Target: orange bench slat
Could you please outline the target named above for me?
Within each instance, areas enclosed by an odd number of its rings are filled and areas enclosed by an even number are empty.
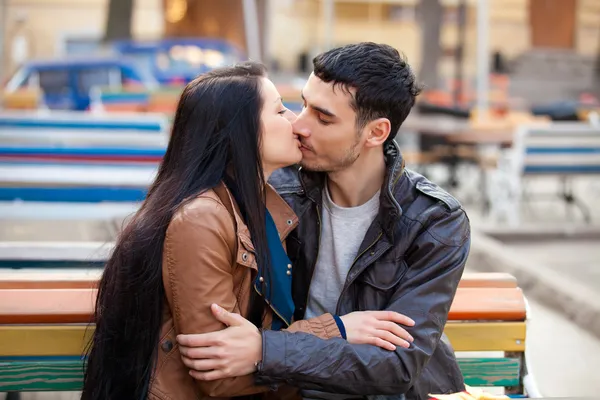
[[[524,321],[526,318],[526,308],[524,296],[520,288],[459,288],[456,295],[449,314],[449,320],[461,321],[472,320],[503,321]]]
[[[0,289],[77,289],[96,288],[98,283],[96,277],[74,277],[72,271],[62,271],[57,279],[57,271],[52,271],[44,272],[40,271],[34,275],[26,277],[16,274],[14,278],[11,276],[10,272],[0,275]],[[507,273],[478,273],[465,273],[462,278],[459,284],[459,288],[517,288],[517,281],[515,277]]]
[[[96,289],[64,289],[0,289],[0,324],[86,323],[90,323],[97,291]],[[516,321],[525,320],[526,314],[524,297],[520,288],[459,288],[449,314],[449,320]]]
[[[473,287],[478,288],[486,287],[493,288],[491,287],[502,288],[517,288],[517,280],[513,275],[506,273],[502,273],[492,272],[488,273],[484,272],[477,272],[475,273],[464,273],[459,284],[460,288]]]

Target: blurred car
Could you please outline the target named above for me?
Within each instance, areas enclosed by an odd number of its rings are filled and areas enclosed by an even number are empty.
[[[245,60],[246,56],[242,50],[225,40],[213,38],[169,38],[155,41],[139,41],[131,40],[117,41],[113,43],[114,51],[130,60],[139,68],[151,74],[163,85],[184,85],[199,75],[215,68],[230,65]]]
[[[104,87],[114,89],[137,87],[148,89],[156,88],[160,85],[153,76],[142,69],[138,68],[133,63],[114,57],[109,58],[70,58],[58,60],[38,61],[28,62],[19,69],[8,82],[5,88],[6,93],[16,92],[21,89],[32,88],[39,89],[43,94],[43,102],[48,109],[75,110],[87,110],[90,105],[90,91],[95,87]]]

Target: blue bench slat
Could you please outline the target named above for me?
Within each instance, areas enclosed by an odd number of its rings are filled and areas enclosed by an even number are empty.
[[[52,129],[105,130],[114,130],[135,131],[154,132],[158,133],[163,132],[165,127],[161,123],[154,121],[129,121],[91,120],[87,121],[83,120],[79,121],[69,120],[51,120],[17,119],[7,119],[0,118],[0,128],[34,128],[39,129],[48,128]]]
[[[140,202],[145,199],[147,192],[147,188],[115,187],[0,187],[0,201],[12,201],[16,200],[42,202],[62,202],[66,203],[77,202],[91,203],[110,202]]]
[[[598,165],[526,165],[524,169],[525,174],[595,174],[600,173],[600,164]]]
[[[51,155],[112,155],[143,156],[163,156],[167,152],[165,148],[116,147],[38,147],[16,146],[5,146],[0,148],[0,155]]]

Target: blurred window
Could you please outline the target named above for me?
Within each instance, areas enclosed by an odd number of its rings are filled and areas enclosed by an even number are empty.
[[[38,74],[39,78],[39,84],[44,93],[49,94],[60,94],[64,93],[69,90],[69,70],[40,70]]]
[[[86,94],[89,93],[90,89],[94,87],[101,87],[120,86],[121,80],[120,71],[116,68],[104,66],[106,67],[84,68],[77,70],[77,86],[78,92]]]

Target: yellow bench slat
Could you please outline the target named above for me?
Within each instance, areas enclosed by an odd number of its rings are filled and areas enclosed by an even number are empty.
[[[93,326],[78,325],[5,325],[0,327],[0,356],[77,356],[82,354],[93,333]],[[526,326],[524,322],[494,322],[486,323],[448,322],[445,331],[455,351],[525,351]]]
[[[94,330],[94,326],[80,325],[15,325],[13,326],[0,326],[0,356],[78,356],[82,354],[92,335]]]
[[[493,322],[485,323],[463,322],[448,322],[445,328],[445,332],[449,339],[455,351],[502,351],[521,352],[525,351],[526,327],[526,322]]]

